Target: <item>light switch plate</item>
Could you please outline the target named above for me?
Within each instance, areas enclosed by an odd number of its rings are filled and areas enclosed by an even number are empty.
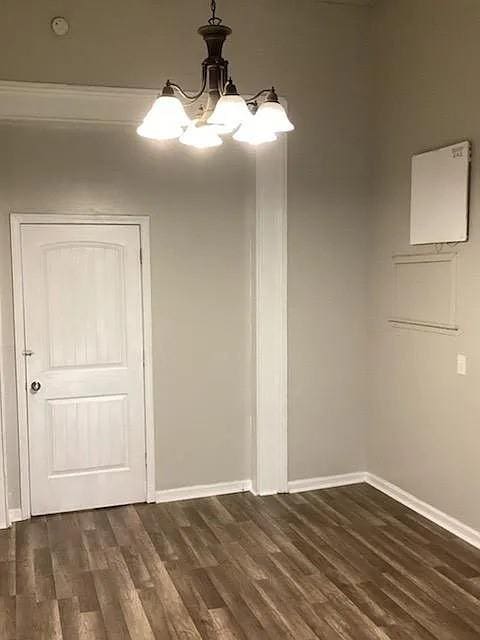
[[[467,367],[466,356],[463,354],[457,354],[457,373],[460,375],[466,375],[467,371]]]

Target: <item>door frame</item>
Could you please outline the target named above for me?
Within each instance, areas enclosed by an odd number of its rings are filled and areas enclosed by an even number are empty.
[[[8,487],[6,463],[6,437],[4,421],[5,411],[5,406],[4,371],[3,363],[2,324],[2,316],[0,311],[0,529],[6,528],[10,524],[8,500]]]
[[[153,389],[152,323],[151,302],[150,228],[150,216],[117,215],[107,214],[49,213],[12,213],[10,217],[13,285],[16,379],[18,418],[18,429],[21,511],[22,519],[28,519],[31,515],[30,478],[27,395],[26,390],[26,364],[23,352],[26,348],[25,339],[24,295],[21,241],[21,227],[26,224],[121,225],[133,225],[139,228],[140,238],[141,260],[143,340],[144,380],[146,474],[146,502],[155,502],[156,493],[155,480],[155,439]]]

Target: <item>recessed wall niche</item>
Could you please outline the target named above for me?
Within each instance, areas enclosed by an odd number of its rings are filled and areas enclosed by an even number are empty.
[[[417,329],[447,333],[454,333],[458,331],[456,316],[456,291],[457,253],[439,253],[437,254],[402,255],[393,256],[393,308],[390,323],[397,327]]]

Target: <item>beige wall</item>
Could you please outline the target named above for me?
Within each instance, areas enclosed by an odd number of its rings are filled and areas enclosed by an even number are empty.
[[[275,82],[280,93],[288,98],[297,129],[289,138],[288,192],[289,222],[289,477],[294,479],[360,470],[365,466],[366,382],[363,373],[366,360],[366,234],[368,160],[367,41],[370,7],[325,4],[316,0],[222,0],[218,11],[235,30],[226,49],[238,87],[248,93]],[[110,133],[46,132],[25,127],[18,133],[8,132],[13,157],[4,163],[13,183],[2,178],[10,194],[2,206],[0,233],[2,270],[8,269],[6,212],[11,208],[141,210],[154,211],[154,297],[156,413],[160,470],[159,488],[236,479],[246,474],[250,384],[248,364],[247,288],[248,238],[244,211],[251,206],[250,178],[240,152],[213,153],[206,162],[145,150],[135,138]],[[168,75],[194,90],[205,48],[195,29],[207,19],[208,2],[143,0],[39,2],[10,0],[2,4],[0,26],[0,79],[110,85],[159,87]],[[60,13],[71,20],[71,35],[58,40],[49,30],[50,18]],[[7,343],[12,345],[8,272],[2,291]],[[64,155],[75,154],[65,165],[51,152],[52,146]],[[211,350],[210,336],[217,338]]]
[[[372,13],[373,21],[372,63],[375,74],[374,113],[375,135],[370,280],[372,411],[368,442],[369,470],[480,530],[479,490],[480,480],[479,450],[480,382],[480,166],[478,160],[480,141],[480,92],[478,78],[480,51],[480,3],[476,0],[386,0],[378,3]],[[413,153],[467,139],[473,142],[470,243],[458,246],[458,337],[392,328],[387,324],[392,302],[391,258],[393,253],[409,253],[410,159]],[[456,374],[456,353],[465,353],[468,359],[468,375],[464,377]],[[423,247],[416,252],[432,251],[434,247]]]

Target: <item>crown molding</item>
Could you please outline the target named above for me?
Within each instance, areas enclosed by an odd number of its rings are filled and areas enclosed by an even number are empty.
[[[0,81],[0,120],[23,121],[49,121],[94,123],[128,125],[137,125],[142,120],[158,93],[155,89],[142,89],[88,86],[23,82]]]
[[[152,88],[132,88],[28,82],[4,81],[0,80],[0,121],[54,122],[67,123],[92,123],[112,125],[138,126],[141,122],[160,92]],[[287,100],[279,95],[280,102],[287,108]]]

